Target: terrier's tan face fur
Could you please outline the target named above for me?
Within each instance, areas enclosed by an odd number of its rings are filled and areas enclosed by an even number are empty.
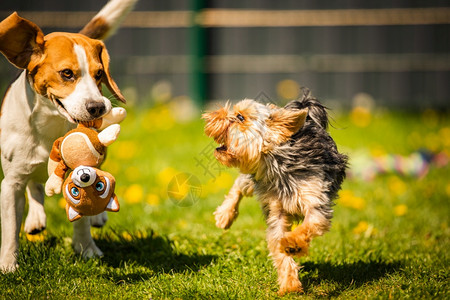
[[[242,173],[252,174],[257,171],[262,154],[270,152],[275,147],[285,142],[302,127],[306,119],[307,113],[307,109],[297,110],[289,110],[278,107],[272,104],[264,105],[248,98],[234,105],[232,111],[229,102],[222,108],[212,112],[206,113],[201,117],[206,120],[205,133],[212,138],[221,146],[216,149],[214,154],[219,162],[228,167],[238,167]]]

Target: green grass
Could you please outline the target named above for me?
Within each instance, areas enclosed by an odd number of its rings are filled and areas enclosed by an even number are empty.
[[[230,230],[223,231],[215,227],[212,213],[222,200],[237,174],[236,170],[218,169],[212,158],[209,139],[203,135],[203,122],[199,120],[181,124],[174,121],[166,106],[151,109],[129,108],[129,116],[123,124],[120,139],[112,145],[104,169],[115,175],[121,208],[119,213],[110,213],[107,225],[101,229],[92,229],[97,245],[105,252],[104,258],[85,261],[73,253],[71,246],[71,224],[67,220],[59,197],[47,198],[48,228],[45,233],[35,237],[21,236],[19,261],[20,267],[16,273],[0,275],[0,298],[9,299],[101,299],[174,299],[223,299],[277,299],[276,273],[269,260],[265,240],[265,226],[257,200],[251,198],[243,200],[239,217]],[[387,174],[368,181],[349,179],[344,184],[346,199],[337,202],[332,231],[312,242],[309,256],[301,259],[300,279],[306,289],[303,295],[286,295],[286,299],[301,297],[308,299],[319,298],[449,298],[449,231],[450,165],[442,168],[434,168],[422,179]],[[450,152],[448,131],[450,127],[449,115],[440,115],[429,111],[423,114],[379,113],[370,116],[370,124],[366,127],[357,127],[347,115],[335,117],[332,134],[340,148],[352,155],[362,152],[407,154],[422,147]],[[186,200],[179,202],[168,199],[167,190],[171,180],[177,173],[191,173],[202,183],[201,195],[193,203]],[[206,172],[198,163],[209,164]]]

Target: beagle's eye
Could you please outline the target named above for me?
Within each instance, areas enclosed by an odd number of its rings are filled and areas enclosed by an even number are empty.
[[[100,71],[99,69],[95,75],[95,79],[97,80],[100,80],[103,76],[103,70],[100,69]]]
[[[241,114],[237,114],[236,116],[238,120],[239,118],[239,121],[244,122],[245,120],[245,119]]]
[[[60,74],[63,79],[68,80],[72,80],[74,78],[74,74],[72,70],[68,69],[63,69],[65,70],[60,71]]]
[[[79,188],[74,187],[73,186],[70,190],[71,195],[74,197],[78,197],[80,193],[78,189]]]
[[[99,181],[96,185],[96,187],[95,185],[96,190],[100,192],[104,190],[105,186],[105,184],[103,182]]]

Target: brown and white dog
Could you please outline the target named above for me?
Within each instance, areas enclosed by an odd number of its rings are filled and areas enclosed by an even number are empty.
[[[5,178],[1,183],[1,238],[0,271],[14,271],[17,267],[18,239],[25,202],[25,190],[28,196],[29,210],[24,227],[26,233],[36,233],[46,228],[46,216],[44,210],[44,189],[42,185],[47,179],[47,164],[50,151],[54,140],[63,135],[78,122],[88,122],[101,117],[112,122],[120,121],[124,116],[124,109],[112,110],[111,103],[101,92],[101,87],[104,83],[118,100],[126,102],[109,72],[109,55],[102,40],[113,32],[126,14],[130,11],[137,0],[112,0],[90,21],[80,33],[52,33],[45,36],[38,26],[14,13],[0,23],[0,52],[15,66],[24,70],[8,89],[2,103],[0,124],[1,128],[1,162]],[[75,251],[86,257],[103,254],[96,245],[90,233],[90,225],[102,226],[106,220],[104,215],[90,218],[83,218],[74,224],[74,232],[73,243]]]

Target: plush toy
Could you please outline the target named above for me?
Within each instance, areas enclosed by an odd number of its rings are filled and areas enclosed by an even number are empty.
[[[67,216],[70,221],[76,221],[84,215],[96,215],[106,210],[107,211],[117,212],[119,209],[119,205],[117,197],[114,192],[115,186],[115,178],[109,173],[92,167],[84,166],[79,166],[70,173],[63,185],[63,194],[66,201],[66,210]]]
[[[75,221],[84,215],[88,216],[98,214],[104,211],[119,211],[119,204],[114,193],[115,179],[111,174],[98,169],[105,159],[107,146],[116,140],[120,131],[120,125],[116,124],[124,119],[126,115],[125,109],[116,107],[112,109],[111,113],[102,119],[87,123],[78,124],[77,128],[68,132],[65,136],[58,138],[54,143],[50,154],[48,166],[49,177],[45,186],[45,192],[49,196],[63,192],[66,202],[66,211],[69,221]],[[73,170],[66,179],[66,174],[69,170]],[[98,133],[96,129],[103,130]]]

